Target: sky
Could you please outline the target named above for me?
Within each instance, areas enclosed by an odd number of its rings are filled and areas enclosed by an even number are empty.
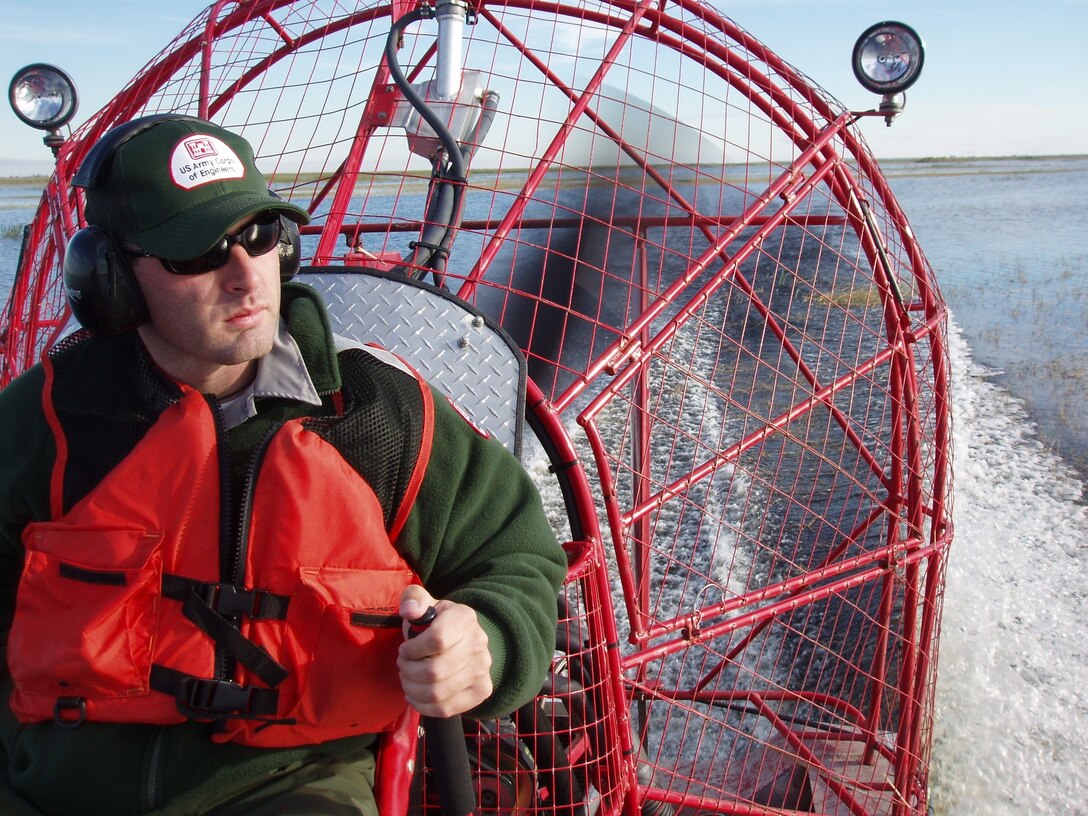
[[[925,41],[926,59],[922,76],[907,93],[906,109],[891,127],[867,127],[866,140],[878,158],[1088,154],[1088,84],[1081,73],[1088,36],[1088,0],[747,0],[713,0],[713,4],[848,106],[856,109],[873,108],[876,98],[857,84],[849,64],[854,40],[869,24],[897,19],[912,26]],[[98,110],[208,4],[203,0],[172,0],[166,3],[139,0],[43,0],[41,20],[28,13],[27,0],[0,0],[0,76],[8,80],[20,67],[35,62],[48,62],[65,70],[77,84],[80,100],[74,127]],[[26,127],[6,106],[0,113],[0,175],[48,172],[51,157],[38,132]]]

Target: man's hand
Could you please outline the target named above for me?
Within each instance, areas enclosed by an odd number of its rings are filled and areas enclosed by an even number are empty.
[[[489,697],[493,689],[490,674],[491,659],[487,636],[478,623],[475,611],[467,606],[448,601],[435,601],[423,587],[413,585],[406,588],[401,598],[399,613],[405,620],[405,635],[408,636],[408,621],[421,618],[429,607],[434,607],[438,614],[428,628],[401,645],[397,662],[401,684],[407,700],[421,715],[442,718],[468,711]]]

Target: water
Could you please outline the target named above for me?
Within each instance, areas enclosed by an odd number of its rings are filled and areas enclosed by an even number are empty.
[[[938,281],[958,325],[962,328],[977,361],[997,370],[996,381],[1021,399],[1047,445],[1088,478],[1088,413],[1084,404],[1088,387],[1088,214],[1083,202],[1088,188],[1088,157],[1079,159],[1019,159],[945,163],[888,163],[884,169],[937,273]]]
[[[0,308],[6,305],[18,261],[22,227],[31,220],[42,195],[43,185],[23,182],[12,179],[4,179],[0,185]]]
[[[1048,447],[1046,439],[1037,434],[1022,401],[997,384],[994,371],[976,362],[961,335],[953,337],[956,492],[954,514],[956,533],[945,592],[933,762],[932,804],[937,815],[1088,814],[1088,697],[1083,693],[1088,674],[1088,524],[1083,479]]]
[[[1088,159],[983,161],[969,165],[889,165],[885,170],[936,272],[957,328],[951,340],[954,384],[956,536],[949,564],[940,655],[931,803],[937,815],[1088,814],[1088,542],[1085,480],[1088,475],[1088,320],[1088,219],[1083,200],[1088,184]]]
[[[1088,187],[1088,158],[925,163],[889,161],[884,168],[934,268],[953,315],[952,353],[955,413],[955,541],[950,560],[941,649],[932,778],[932,803],[936,816],[1024,814],[1088,814],[1088,574],[1088,502],[1084,488],[1088,470],[1088,250],[1088,216],[1083,199]],[[41,192],[37,186],[0,184],[0,301],[6,301],[18,252],[17,226],[28,220]]]

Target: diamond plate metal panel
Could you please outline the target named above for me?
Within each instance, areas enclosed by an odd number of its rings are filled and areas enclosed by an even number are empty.
[[[372,273],[365,270],[339,270],[323,267],[302,271],[297,279],[319,291],[326,301],[334,333],[364,343],[374,343],[405,358],[426,379],[450,397],[472,421],[516,453],[520,454],[525,369],[523,357],[504,333],[463,302],[419,282]]]

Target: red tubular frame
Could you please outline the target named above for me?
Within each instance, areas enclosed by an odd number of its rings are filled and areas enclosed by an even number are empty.
[[[580,601],[570,624],[589,633],[587,652],[605,673],[593,691],[602,712],[590,773],[602,813],[637,815],[646,800],[732,815],[774,812],[744,792],[723,793],[689,772],[687,787],[640,778],[640,764],[670,776],[666,763],[640,754],[640,741],[661,706],[678,705],[692,728],[733,728],[714,706],[738,706],[781,739],[814,780],[831,790],[851,813],[924,814],[944,564],[951,536],[949,369],[944,343],[946,313],[928,264],[876,161],[862,141],[857,121],[878,112],[848,112],[756,39],[698,0],[505,1],[473,3],[481,27],[571,107],[561,111],[502,212],[466,219],[459,228],[481,239],[479,253],[453,281],[468,301],[523,299],[583,321],[606,339],[582,365],[547,359],[564,377],[548,392],[529,382],[529,411],[563,487],[567,514],[576,530],[567,589]],[[22,262],[1,326],[0,385],[30,366],[68,321],[59,280],[64,243],[83,221],[82,198],[66,185],[92,144],[111,126],[143,113],[176,108],[212,118],[229,114],[235,100],[260,90],[263,77],[335,35],[382,26],[419,6],[412,0],[377,3],[321,18],[314,10],[325,0],[218,0],[62,146],[36,218],[27,231]],[[839,463],[795,430],[818,417],[857,459],[856,470],[837,472],[834,485],[862,496],[866,505],[855,517],[823,519],[836,537],[823,554],[806,564],[714,600],[696,592],[696,602],[663,612],[652,603],[661,552],[661,517],[728,472],[743,471],[764,446],[778,441],[828,468]],[[638,43],[690,62],[737,97],[793,151],[759,189],[745,170],[744,204],[735,212],[708,212],[609,116],[601,95]],[[791,400],[764,413],[723,393],[714,398],[745,415],[742,432],[710,441],[687,439],[678,421],[659,411],[661,369],[674,364],[669,351],[724,295],[741,299],[770,342],[777,343]],[[789,228],[833,255],[823,236],[840,232],[856,239],[858,258],[841,261],[844,278],[871,286],[878,300],[861,338],[871,344],[844,370],[823,371],[806,356],[819,339],[797,337],[791,314],[760,290],[759,263],[780,262],[767,247]],[[867,589],[874,593],[872,663],[854,667],[850,653],[839,657],[863,678],[855,701],[806,688],[718,685],[770,636],[806,638],[791,622],[796,612]],[[400,97],[383,57],[358,70],[370,92],[351,115],[347,149],[305,193],[315,218],[304,231],[314,265],[353,263],[348,241],[420,230],[419,220],[377,216],[356,204],[367,160],[380,144]],[[509,248],[534,249],[525,234],[574,232],[587,223],[632,246],[628,322],[613,327],[502,276]],[[563,149],[574,129],[587,123],[665,204],[658,210],[538,215],[546,182],[565,167]],[[532,37],[515,29],[525,18],[573,21],[610,37],[593,71],[575,83]],[[887,762],[893,769],[887,785],[843,781],[812,747],[815,741],[861,744],[865,763]],[[878,435],[840,402],[865,387],[889,392]],[[232,74],[228,68],[235,39],[255,30],[274,43]],[[690,233],[693,248],[674,278],[664,279],[653,252],[681,259],[664,236]],[[661,436],[677,447],[690,442],[692,460],[680,474],[656,464]],[[696,678],[666,683],[667,665],[704,654]],[[812,708],[842,731],[799,727],[785,712]],[[414,80],[435,60],[434,47],[418,46],[409,74]],[[714,392],[714,377],[692,370],[683,387]],[[771,476],[762,476],[775,496],[801,503]],[[720,589],[692,564],[692,580]],[[587,168],[585,179],[607,179],[607,171]],[[699,524],[726,524],[705,511]],[[414,179],[406,166],[397,195]],[[826,213],[805,211],[823,200]]]

